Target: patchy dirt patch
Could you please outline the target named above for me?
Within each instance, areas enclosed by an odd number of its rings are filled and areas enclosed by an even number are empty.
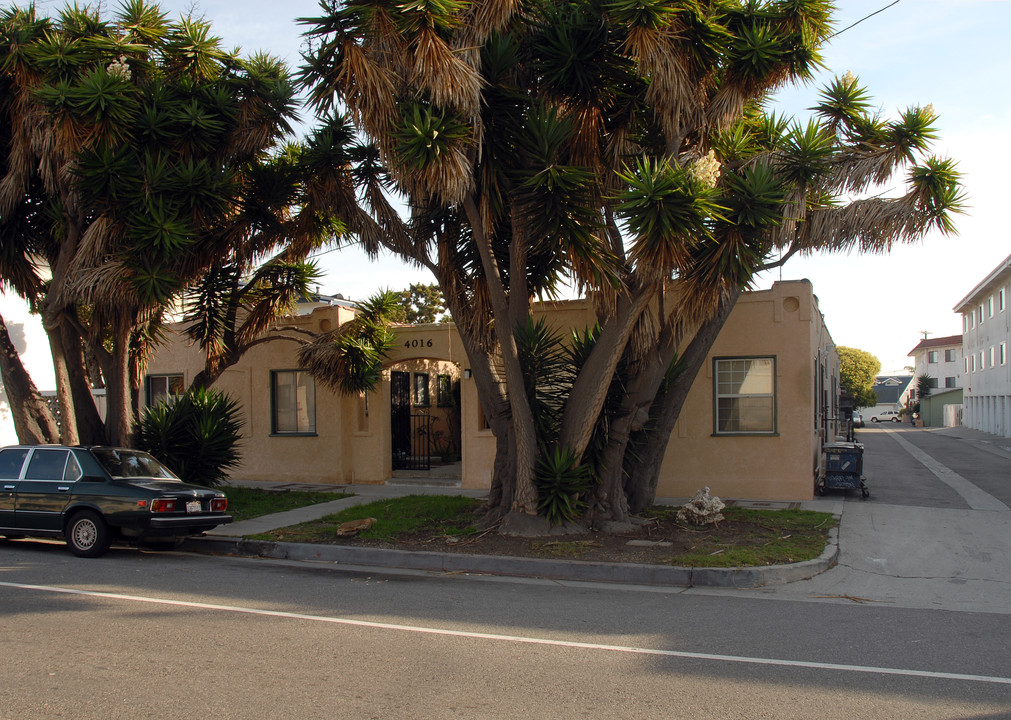
[[[676,508],[655,508],[643,515],[643,523],[630,532],[619,534],[592,532],[536,538],[506,537],[495,530],[473,531],[472,518],[461,518],[461,523],[448,532],[444,529],[403,534],[394,541],[354,537],[340,537],[314,523],[274,531],[263,537],[278,541],[299,542],[506,556],[700,567],[733,567],[792,563],[817,558],[823,551],[836,520],[829,514],[798,510],[759,510],[730,507],[724,511],[725,519],[718,526],[692,527],[676,521]]]

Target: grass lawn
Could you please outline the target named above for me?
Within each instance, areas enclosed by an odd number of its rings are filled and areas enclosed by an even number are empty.
[[[562,558],[599,561],[662,564],[697,567],[735,567],[793,563],[816,558],[825,550],[830,529],[837,525],[832,514],[795,509],[767,510],[730,507],[723,511],[725,518],[718,526],[692,527],[676,521],[677,508],[657,506],[642,514],[643,523],[630,532],[616,535],[589,531],[577,534],[536,538],[507,537],[481,526],[481,502],[461,496],[406,496],[360,505],[305,523],[259,535],[255,539],[289,542],[342,544],[516,556]],[[340,538],[335,534],[340,523],[374,517],[376,525],[354,537]]]
[[[351,496],[346,493],[299,491],[277,491],[239,486],[228,486],[221,488],[228,496],[228,510],[235,522],[324,502],[328,502]]]

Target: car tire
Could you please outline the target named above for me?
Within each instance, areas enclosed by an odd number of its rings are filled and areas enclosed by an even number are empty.
[[[67,546],[73,554],[79,557],[93,558],[103,555],[109,548],[111,544],[111,533],[106,523],[98,513],[89,510],[85,510],[77,513],[71,517],[67,524],[65,533]]]
[[[879,420],[875,417],[872,417],[871,420],[872,423],[877,423],[878,421]]]
[[[897,417],[893,417],[892,420],[893,423],[899,423],[900,421],[901,420]]]

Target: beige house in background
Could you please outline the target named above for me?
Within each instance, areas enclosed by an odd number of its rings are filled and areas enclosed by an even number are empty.
[[[481,489],[490,487],[496,442],[482,415],[466,354],[452,323],[396,328],[396,344],[378,390],[365,396],[342,397],[316,383],[310,375],[297,366],[298,343],[282,339],[255,346],[213,386],[237,400],[245,411],[243,462],[232,474],[243,479],[293,483],[380,484],[392,478],[397,467],[407,467],[419,458],[429,437],[440,455],[453,462],[458,456],[461,487]],[[769,290],[747,293],[738,301],[692,388],[669,443],[658,486],[659,497],[688,497],[704,486],[723,498],[768,500],[811,499],[822,445],[840,434],[838,416],[838,358],[809,281],[778,282]],[[149,400],[185,388],[202,366],[201,352],[180,333],[161,349],[148,368]],[[540,304],[534,310],[558,330],[584,327],[593,316],[588,302],[582,300]],[[314,333],[326,332],[354,316],[352,307],[323,305],[279,324]]]

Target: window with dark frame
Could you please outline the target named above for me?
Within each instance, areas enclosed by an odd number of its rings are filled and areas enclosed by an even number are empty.
[[[957,387],[957,382],[956,377],[949,376],[945,378],[945,388],[953,388]]]
[[[437,402],[438,406],[442,407],[453,406],[452,377],[447,374],[437,374]]]
[[[715,434],[772,434],[776,433],[775,418],[776,408],[775,357],[757,357],[753,358],[718,358],[714,360],[714,384]]]
[[[279,370],[271,372],[272,435],[310,435],[316,433],[315,400],[315,380],[308,372],[300,370]]]
[[[415,373],[413,377],[414,387],[414,405],[420,407],[426,407],[430,405],[429,392],[429,375],[426,373]]]

